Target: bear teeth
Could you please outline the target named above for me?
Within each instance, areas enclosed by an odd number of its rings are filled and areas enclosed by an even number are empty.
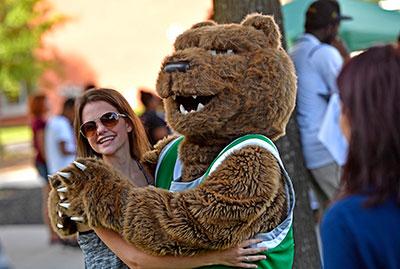
[[[201,103],[199,103],[197,107],[196,113],[197,112],[201,111],[204,107],[205,106]]]
[[[187,115],[185,114],[196,112],[201,112],[199,111],[203,110],[204,106],[202,103],[198,103],[196,110],[191,110],[189,113],[182,104],[179,107],[179,109],[181,113],[182,114]]]
[[[184,108],[185,107],[181,104],[179,108],[180,108],[180,112],[185,115],[189,112]]]

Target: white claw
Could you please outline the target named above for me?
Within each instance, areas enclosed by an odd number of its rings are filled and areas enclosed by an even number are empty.
[[[63,202],[59,204],[60,206],[66,208],[67,210],[70,206],[70,203],[68,202]]]
[[[56,227],[57,225],[57,228],[59,228],[61,229],[65,227],[61,224],[57,223]]]
[[[48,175],[48,177],[49,181],[53,180],[54,176],[52,175]]]
[[[81,222],[85,221],[84,220],[84,218],[79,216],[72,216],[70,219],[74,221]]]
[[[59,187],[61,188],[57,188],[57,192],[63,193],[67,192],[68,188],[66,187]]]
[[[65,199],[65,197],[63,193],[58,193],[58,195],[61,200]]]
[[[62,217],[62,212],[59,211],[57,212],[59,217]]]
[[[74,165],[82,171],[84,171],[87,167],[83,164],[76,161],[73,161]]]
[[[71,174],[72,173],[58,171],[57,174],[61,176],[62,177],[66,178],[70,178]]]

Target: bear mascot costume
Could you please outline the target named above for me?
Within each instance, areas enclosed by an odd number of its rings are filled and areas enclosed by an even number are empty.
[[[143,162],[153,171],[155,186],[140,188],[136,187],[120,174],[99,160],[91,158],[81,158],[49,179],[52,186],[49,199],[49,212],[53,228],[64,237],[79,232],[75,220],[91,227],[104,227],[117,232],[127,241],[146,252],[155,255],[192,255],[206,251],[226,249],[237,245],[246,239],[258,238],[263,241],[256,246],[268,247],[266,253],[267,259],[257,263],[260,268],[292,268],[294,249],[292,225],[294,201],[294,190],[273,141],[284,135],[286,126],[295,104],[296,88],[296,78],[293,64],[281,46],[279,29],[272,17],[254,14],[247,16],[241,24],[219,25],[211,21],[199,23],[179,36],[174,43],[175,52],[164,60],[157,81],[157,93],[163,98],[168,124],[180,135],[160,141],[152,151],[146,153]],[[70,220],[70,225],[62,225],[66,220]]]

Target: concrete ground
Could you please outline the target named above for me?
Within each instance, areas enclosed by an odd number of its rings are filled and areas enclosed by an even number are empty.
[[[0,241],[2,248],[11,264],[11,268],[18,269],[77,269],[84,268],[82,253],[80,249],[58,245],[50,245],[48,242],[48,233],[47,226],[43,225],[41,209],[42,205],[41,190],[43,182],[37,175],[36,170],[30,164],[26,164],[0,169]]]
[[[19,269],[75,269],[84,268],[82,253],[79,248],[68,247],[60,245],[48,245],[48,239],[47,228],[43,225],[40,224],[36,225],[33,224],[29,225],[12,225],[0,226],[0,237],[3,249],[11,264],[12,268]]]

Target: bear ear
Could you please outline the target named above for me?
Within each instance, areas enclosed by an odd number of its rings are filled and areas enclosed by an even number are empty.
[[[203,27],[208,26],[213,26],[217,25],[214,21],[210,20],[202,22],[200,22],[195,24],[190,28],[193,29],[199,28]]]
[[[267,15],[263,15],[256,13],[252,14],[250,14],[246,16],[246,18],[242,21],[241,25],[249,27],[254,27],[255,29],[263,31],[263,32],[267,37],[268,46],[271,47],[277,48],[281,46],[281,34],[278,26],[275,22],[274,18],[271,16]]]

